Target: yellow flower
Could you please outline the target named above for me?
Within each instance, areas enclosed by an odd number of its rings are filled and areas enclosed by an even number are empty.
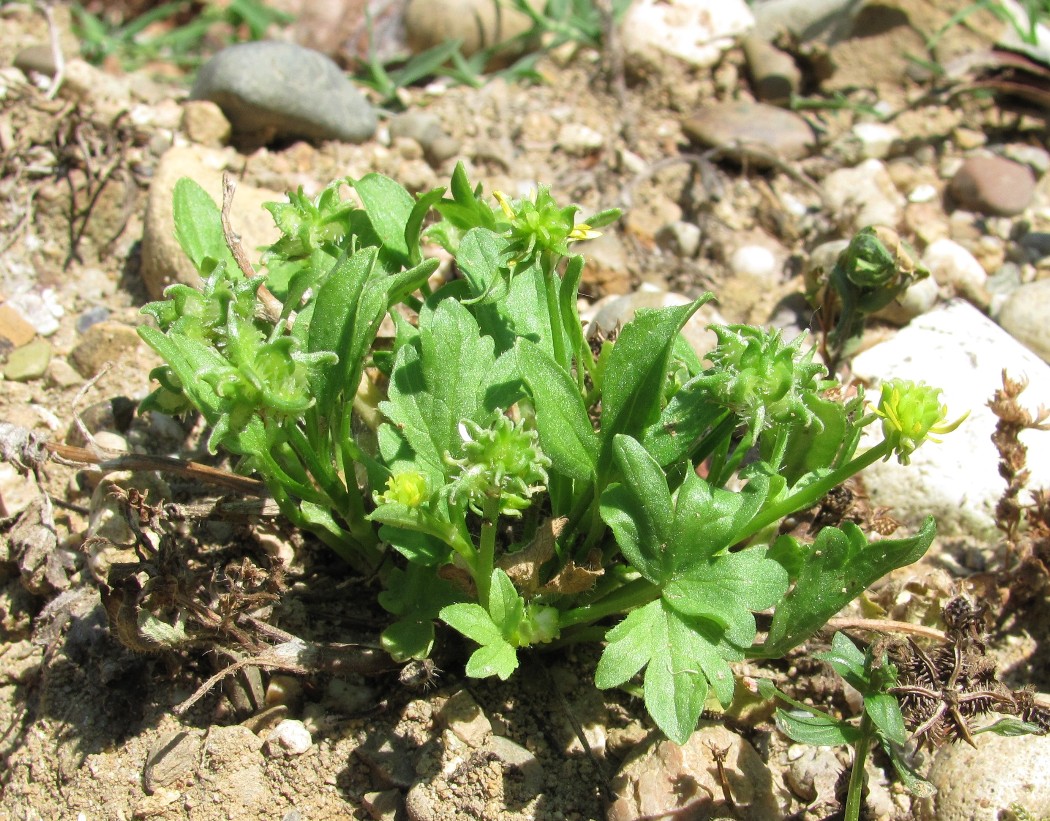
[[[381,503],[390,503],[401,504],[411,508],[418,508],[429,499],[429,490],[426,476],[416,471],[409,470],[392,475],[388,478],[385,492],[379,495],[377,501]]]
[[[942,441],[932,434],[947,434],[957,429],[968,416],[968,411],[953,422],[946,422],[947,408],[940,401],[941,390],[924,384],[899,379],[883,383],[878,407],[873,412],[882,419],[884,437],[898,457],[901,464],[908,464],[912,452],[928,439],[935,442]]]

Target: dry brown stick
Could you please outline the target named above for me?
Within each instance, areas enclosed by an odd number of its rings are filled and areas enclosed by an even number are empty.
[[[383,651],[376,648],[358,644],[315,644],[293,636],[277,645],[268,647],[254,656],[238,660],[212,676],[198,687],[191,696],[172,709],[176,715],[182,715],[188,710],[221,680],[243,668],[252,666],[279,670],[293,674],[306,675],[320,672],[341,673],[376,674],[394,670],[399,666]],[[257,627],[262,623],[252,618]]]
[[[239,268],[247,279],[255,278],[256,273],[245,251],[238,235],[233,231],[230,219],[230,213],[236,188],[236,182],[228,172],[224,172],[222,177],[223,191],[223,200],[221,212],[221,224],[225,241]]]
[[[826,624],[826,628],[834,630],[853,629],[892,634],[900,633],[928,638],[944,643],[948,639],[943,632],[934,628],[900,621],[859,618],[844,617],[829,620]]]
[[[242,476],[196,462],[170,457],[128,453],[120,453],[111,457],[103,456],[86,448],[48,442],[43,446],[53,454],[72,463],[97,465],[102,471],[147,470],[166,472],[198,480],[239,492],[259,496],[264,495],[267,489],[261,481]]]
[[[41,3],[40,8],[48,24],[49,40],[52,58],[55,66],[55,71],[46,93],[46,99],[55,99],[64,80],[66,69],[65,61],[59,38],[59,32],[50,3]]]

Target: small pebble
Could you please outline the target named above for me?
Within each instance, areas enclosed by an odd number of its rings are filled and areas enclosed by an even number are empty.
[[[951,288],[954,292],[972,298],[980,298],[984,293],[987,277],[985,270],[974,256],[960,244],[950,239],[942,239],[934,242],[927,247],[922,256],[922,264],[926,266],[937,283]]]
[[[58,319],[64,315],[64,310],[57,300],[53,289],[48,288],[41,291],[28,291],[11,297],[7,303],[17,309],[21,314],[35,329],[40,336],[49,336],[59,329]]]
[[[284,756],[296,756],[305,753],[313,744],[311,734],[302,721],[291,719],[284,719],[271,732],[266,743],[266,751],[271,757]]]
[[[937,195],[937,188],[931,184],[918,184],[908,195],[908,201],[914,203],[923,203],[933,201]]]
[[[459,690],[450,697],[438,713],[438,717],[444,726],[470,747],[480,747],[492,734],[492,725],[482,709],[467,691]]]
[[[786,104],[793,94],[797,93],[801,85],[801,73],[792,56],[774,46],[763,37],[752,35],[743,37],[742,45],[747,62],[753,91],[758,100],[772,104]]]
[[[729,265],[734,274],[761,279],[771,276],[776,268],[776,257],[770,250],[762,246],[753,245],[739,248],[734,251],[729,260]]]
[[[265,701],[267,706],[293,704],[302,696],[303,686],[295,676],[278,674],[271,677],[266,687]]]
[[[73,366],[86,378],[96,376],[106,364],[131,354],[140,346],[141,342],[134,327],[112,320],[107,320],[90,326],[70,353]]]
[[[0,518],[11,519],[19,514],[40,497],[40,491],[35,481],[27,481],[25,477],[20,474],[14,466],[6,462],[0,462]]]
[[[18,51],[14,58],[13,65],[28,75],[31,72],[50,77],[54,76],[56,70],[55,53],[50,45],[42,44],[35,44],[24,47]]]
[[[856,123],[851,131],[861,144],[863,158],[873,158],[882,159],[889,155],[894,143],[900,139],[901,135],[900,131],[894,127],[883,123],[865,123]]]
[[[4,379],[15,382],[27,382],[42,377],[46,371],[52,355],[52,347],[46,340],[38,339],[12,351],[9,356],[4,372]]]
[[[557,145],[567,153],[573,156],[585,156],[596,152],[604,146],[604,138],[601,133],[585,125],[577,123],[565,123],[558,132]]]
[[[835,213],[854,214],[853,225],[855,231],[871,225],[882,225],[896,228],[901,220],[905,200],[897,190],[884,164],[876,159],[869,159],[852,168],[840,168],[827,175],[823,181],[822,186],[827,204]]]
[[[36,330],[17,308],[5,302],[0,307],[0,337],[10,346],[16,348],[27,344],[36,336]]]
[[[1029,168],[1007,159],[995,156],[975,156],[967,159],[953,176],[949,186],[950,197],[958,207],[979,213],[1005,216],[1015,215],[1024,211],[1032,199],[1036,185],[1035,177]]]
[[[389,133],[391,138],[410,138],[420,145],[428,163],[435,167],[459,152],[461,146],[458,140],[446,134],[438,117],[428,112],[413,110],[394,116],[389,123]]]
[[[726,150],[757,164],[769,164],[770,155],[788,160],[800,159],[809,154],[815,144],[814,134],[807,122],[798,114],[766,104],[746,102],[726,102],[706,105],[695,114],[683,121],[682,126],[687,136],[701,144]]]
[[[1036,262],[1050,256],[1050,232],[1038,231],[1028,232],[1021,240],[1020,244],[1030,262]]]
[[[324,703],[334,711],[347,715],[356,715],[375,707],[377,700],[377,696],[375,690],[367,685],[354,683],[342,678],[332,678],[326,688],[324,699]]]
[[[47,377],[49,382],[56,387],[61,388],[67,388],[76,386],[82,384],[84,380],[80,375],[68,362],[65,358],[59,357],[52,359],[47,372]]]
[[[699,251],[702,235],[701,229],[697,225],[682,220],[678,220],[663,227],[656,235],[657,242],[671,252],[682,258],[690,259],[695,257]]]
[[[221,147],[229,141],[232,131],[232,125],[218,105],[210,100],[188,100],[184,105],[181,124],[183,130],[191,141],[198,144],[215,147]]]
[[[199,765],[200,751],[203,742],[199,732],[177,731],[160,736],[149,751],[143,776],[143,786],[147,794],[152,795],[160,788],[169,786],[180,779],[190,776]]]
[[[77,332],[83,334],[92,326],[109,318],[110,313],[109,309],[103,306],[95,306],[85,311],[78,316],[75,325]]]

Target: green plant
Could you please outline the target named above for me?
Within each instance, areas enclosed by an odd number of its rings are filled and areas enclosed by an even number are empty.
[[[913,771],[905,753],[907,734],[905,723],[897,698],[889,692],[897,683],[897,668],[888,659],[883,645],[870,645],[864,653],[842,633],[835,633],[830,650],[813,656],[828,663],[844,680],[862,695],[863,705],[858,723],[838,718],[796,700],[778,690],[767,680],[759,681],[759,692],[767,698],[775,698],[787,704],[791,709],[778,708],[775,717],[777,727],[795,742],[820,746],[853,746],[854,756],[844,810],[845,821],[859,821],[865,781],[865,762],[874,744],[878,744],[890,760],[902,781],[912,793],[918,796],[931,796],[935,788]]]
[[[262,39],[272,24],[285,24],[294,19],[289,15],[268,7],[264,0],[232,0],[228,3],[206,2],[202,5],[196,0],[174,0],[155,6],[134,19],[114,24],[76,4],[72,8],[77,36],[81,39],[81,51],[84,58],[97,64],[110,57],[116,57],[126,70],[133,70],[150,61],[163,59],[185,68],[195,67],[203,60],[202,45],[208,35],[221,27],[236,30],[245,28],[251,40]],[[176,26],[177,19],[189,14],[189,22]],[[161,29],[156,33],[150,33],[155,27]]]
[[[217,207],[193,181],[181,180],[173,196],[178,239],[206,281],[202,290],[177,284],[144,310],[157,324],[140,327],[141,337],[166,361],[143,408],[175,413],[195,408],[212,428],[207,447],[238,456],[238,471],[258,475],[290,521],[332,546],[356,571],[380,577],[380,603],[395,617],[381,639],[395,659],[426,658],[432,647],[436,620],[449,625],[479,645],[466,665],[469,675],[509,677],[527,646],[608,639],[595,676],[599,687],[623,686],[644,668],[643,700],[660,729],[679,742],[692,732],[710,692],[724,705],[733,697],[732,661],[785,655],[884,573],[920,558],[934,537],[931,519],[912,537],[870,544],[857,526],[824,527],[810,544],[779,532],[782,519],[816,504],[830,490],[878,459],[907,458],[932,433],[950,430],[936,390],[906,382],[887,382],[875,412],[866,413],[861,395],[847,396],[798,341],[786,345],[777,333],[742,325],[715,328],[719,341],[706,368],[678,332],[710,295],[680,307],[643,311],[604,342],[586,335],[576,310],[584,260],[568,249],[617,217],[611,210],[577,223],[575,206],[560,207],[543,185],[531,199],[488,201],[458,166],[449,187],[413,197],[391,179],[375,174],[334,182],[315,201],[294,192],[287,203],[268,205],[283,235],[263,256],[266,274],[256,275],[227,248]],[[436,260],[423,258],[423,236],[452,253],[459,277],[432,289]],[[861,429],[881,419],[883,439],[858,455]],[[768,633],[759,642],[755,611],[774,609]],[[393,336],[376,337],[386,316],[393,320]],[[341,198],[342,187],[352,188],[357,202]],[[431,211],[439,220],[421,231]]]
[[[931,51],[940,39],[949,29],[961,24],[972,15],[986,9],[999,20],[1009,25],[1021,43],[1031,46],[1039,45],[1039,27],[1046,24],[1050,17],[1050,4],[1045,0],[1019,0],[1014,4],[1009,4],[1000,0],[979,0],[957,12],[932,36],[927,41],[927,49]]]
[[[885,226],[869,226],[858,232],[841,253],[827,276],[809,284],[807,297],[821,312],[821,318],[827,325],[824,342],[824,357],[831,369],[859,343],[868,317],[885,307],[915,283],[929,276],[929,271],[920,263],[914,250],[896,231]]]
[[[974,736],[983,733],[1011,736],[1046,732],[1047,712],[1029,689],[1012,690],[997,679],[995,664],[985,655],[986,645],[978,630],[984,611],[962,596],[949,599],[942,610],[946,628],[943,646],[927,652],[914,642],[880,639],[862,651],[843,633],[835,633],[829,651],[813,655],[826,662],[864,698],[858,722],[837,718],[782,693],[767,680],[759,681],[758,690],[765,698],[777,698],[792,709],[778,708],[775,718],[778,728],[795,742],[826,746],[851,745],[855,752],[844,810],[845,821],[859,820],[864,788],[866,757],[877,742],[905,786],[917,797],[930,797],[936,789],[918,775],[912,770],[906,745],[909,731],[915,745],[934,747],[950,741],[964,741],[974,745]],[[975,728],[971,722],[990,713],[999,713],[999,719]]]

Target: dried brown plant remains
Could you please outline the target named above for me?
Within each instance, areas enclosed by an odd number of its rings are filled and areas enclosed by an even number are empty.
[[[891,654],[898,669],[899,685],[889,691],[899,698],[905,720],[917,743],[932,749],[948,741],[965,741],[974,746],[972,720],[991,713],[1014,716],[1050,731],[1050,710],[1036,703],[1032,692],[1028,689],[1012,690],[997,679],[995,662],[986,655],[986,645],[981,629],[985,612],[964,596],[955,596],[947,602],[943,611],[947,642],[934,650],[925,650],[911,638],[891,648]]]

